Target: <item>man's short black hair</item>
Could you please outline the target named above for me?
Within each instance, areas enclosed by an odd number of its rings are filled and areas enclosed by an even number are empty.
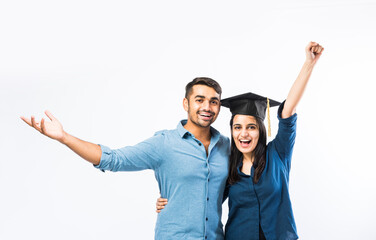
[[[222,91],[221,87],[218,82],[210,78],[204,77],[197,77],[187,84],[185,88],[186,92],[185,93],[185,98],[187,98],[188,99],[192,91],[192,87],[195,85],[205,85],[212,88],[220,95],[221,95]]]

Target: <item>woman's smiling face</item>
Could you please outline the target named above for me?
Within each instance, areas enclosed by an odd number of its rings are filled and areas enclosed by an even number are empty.
[[[248,115],[242,115],[238,114],[233,117],[232,132],[232,136],[234,140],[236,146],[238,150],[244,154],[251,154],[254,150],[257,145],[259,138],[259,126],[257,125],[256,118],[252,116]]]

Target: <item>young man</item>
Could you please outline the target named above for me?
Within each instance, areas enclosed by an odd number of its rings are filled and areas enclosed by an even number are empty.
[[[210,126],[216,119],[220,110],[220,104],[221,88],[217,82],[209,78],[197,78],[186,85],[186,93],[183,103],[184,108],[188,114],[188,119],[180,121],[176,129],[157,132],[154,136],[134,146],[130,146],[115,150],[112,150],[105,146],[95,144],[81,140],[65,132],[61,124],[50,112],[45,111],[51,122],[47,122],[43,119],[37,123],[34,118],[29,119],[21,117],[25,122],[43,134],[64,144],[80,156],[93,164],[97,169],[113,171],[134,171],[148,169],[153,169],[160,188],[161,196],[169,199],[169,203],[158,217],[155,232],[155,239],[223,239],[223,233],[221,220],[222,202],[222,197],[228,173],[228,159],[230,151],[229,139]]]

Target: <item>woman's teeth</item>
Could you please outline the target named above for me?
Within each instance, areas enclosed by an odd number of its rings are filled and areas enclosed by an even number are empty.
[[[250,146],[250,144],[251,140],[240,140],[240,145],[241,147],[246,148]]]

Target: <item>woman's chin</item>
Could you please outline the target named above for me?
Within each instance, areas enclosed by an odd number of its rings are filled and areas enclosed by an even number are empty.
[[[240,152],[244,154],[249,154],[253,152],[254,148],[250,147],[245,148],[241,147],[237,147]]]

